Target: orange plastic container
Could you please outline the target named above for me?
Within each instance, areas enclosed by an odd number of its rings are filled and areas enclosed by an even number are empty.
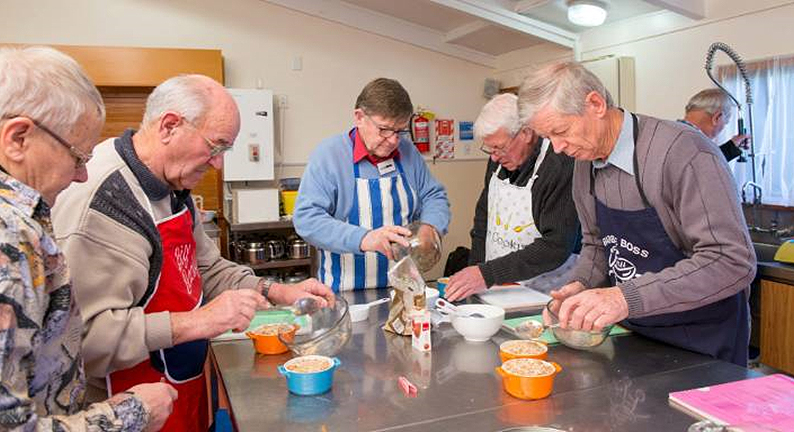
[[[515,375],[506,371],[501,367],[497,367],[496,371],[503,379],[503,385],[506,392],[512,396],[523,400],[541,399],[550,395],[552,391],[555,376],[560,373],[562,369],[557,363],[540,360],[533,360],[551,364],[555,370],[553,373],[541,376],[523,376]],[[527,359],[514,359],[504,363],[506,364],[511,361],[525,360]]]
[[[546,344],[540,341],[526,340],[509,340],[511,341],[506,341],[500,344],[500,350],[499,354],[502,362],[517,358],[531,358],[541,360],[545,360],[548,356],[548,348]],[[542,352],[538,354],[515,354],[506,350],[511,344],[515,344],[517,343],[524,343],[533,344],[542,347]]]
[[[277,334],[267,335],[251,332],[244,333],[253,341],[256,352],[268,355],[281,354],[289,351],[288,347],[281,342]],[[290,330],[286,332],[282,332],[282,337],[286,340],[291,341],[297,329],[297,325],[292,325]]]

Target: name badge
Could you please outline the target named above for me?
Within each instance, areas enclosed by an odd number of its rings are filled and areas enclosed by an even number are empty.
[[[384,161],[377,164],[377,168],[381,176],[382,175],[387,174],[395,170],[395,164],[393,159],[389,159]]]

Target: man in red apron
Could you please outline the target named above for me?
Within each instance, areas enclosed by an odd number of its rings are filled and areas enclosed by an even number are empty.
[[[172,431],[200,431],[208,429],[206,388],[203,371],[210,339],[231,329],[239,331],[247,328],[256,310],[268,307],[267,301],[287,305],[304,296],[316,297],[322,306],[333,300],[332,290],[313,279],[294,286],[271,284],[253,274],[251,269],[221,258],[217,247],[205,234],[190,193],[210,167],[221,169],[224,152],[230,149],[240,129],[240,116],[234,100],[221,85],[204,76],[191,75],[172,78],[161,84],[150,95],[140,131],[128,130],[121,136],[98,145],[88,169],[88,181],[66,192],[54,212],[56,233],[73,268],[75,294],[86,324],[83,344],[90,383],[89,399],[120,393],[139,383],[167,381],[179,391],[173,412],[162,430]]]
[[[561,327],[586,330],[597,329],[617,322],[640,335],[746,367],[749,337],[748,294],[756,269],[755,255],[738,200],[738,195],[724,157],[703,134],[683,124],[635,114],[617,108],[601,82],[580,64],[571,62],[551,65],[532,74],[521,86],[519,101],[521,115],[536,132],[550,139],[556,152],[563,152],[577,159],[574,171],[573,193],[582,226],[583,248],[568,284],[551,294],[557,299]]]

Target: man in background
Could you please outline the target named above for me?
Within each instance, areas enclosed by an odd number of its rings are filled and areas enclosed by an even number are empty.
[[[709,88],[701,91],[691,97],[685,108],[685,118],[679,122],[687,124],[699,130],[709,138],[713,140],[723,131],[730,119],[734,104],[728,95],[719,88]],[[742,154],[742,150],[747,148],[749,135],[739,134],[719,146],[726,160],[730,162]]]

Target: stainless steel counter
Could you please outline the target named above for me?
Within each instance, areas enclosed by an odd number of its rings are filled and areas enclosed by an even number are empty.
[[[433,332],[433,351],[427,355],[411,349],[410,339],[386,333],[380,328],[387,315],[387,306],[383,305],[371,313],[368,321],[354,323],[352,340],[339,355],[341,366],[336,372],[333,389],[327,394],[310,397],[289,394],[284,380],[275,369],[291,356],[258,356],[249,341],[213,343],[212,349],[231,404],[234,420],[240,431],[329,431],[424,430],[492,431],[519,425],[549,425],[572,431],[632,430],[684,430],[696,420],[667,405],[667,392],[742,379],[756,374],[745,369],[633,335],[614,337],[592,351],[576,351],[560,346],[551,347],[549,359],[563,366],[551,397],[537,401],[521,401],[506,394],[494,369],[499,364],[498,345],[510,336],[501,332],[489,342],[478,344],[465,342],[448,324]],[[419,387],[418,398],[407,398],[399,388],[396,380],[402,374]],[[378,298],[382,293],[371,291],[348,296],[356,303]]]
[[[762,243],[753,243],[758,261],[758,267],[757,278],[764,279],[773,280],[787,284],[794,285],[794,265],[780,262],[774,261],[774,257],[779,245],[775,245]]]

